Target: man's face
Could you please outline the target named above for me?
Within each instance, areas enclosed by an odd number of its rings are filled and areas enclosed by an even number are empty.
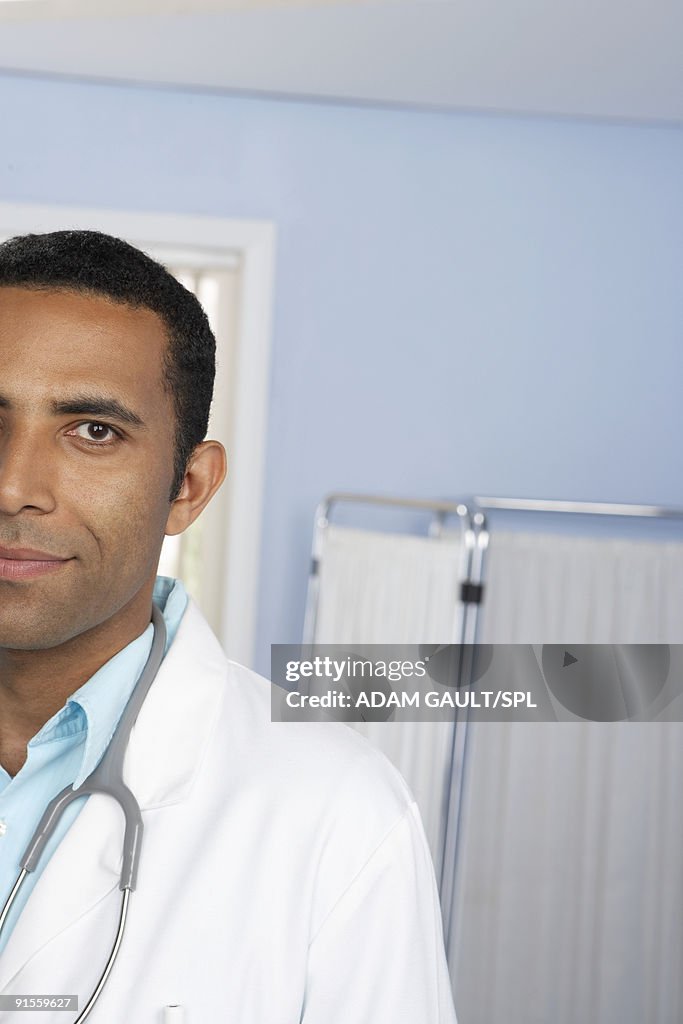
[[[171,395],[164,389],[162,360],[167,343],[163,323],[153,312],[71,292],[0,287],[0,648],[43,649],[57,646],[149,599],[170,506],[168,501],[173,474],[175,421]],[[43,553],[24,560],[7,558],[7,554]]]

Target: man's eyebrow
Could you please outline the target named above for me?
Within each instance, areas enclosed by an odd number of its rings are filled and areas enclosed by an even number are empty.
[[[84,394],[71,397],[67,400],[53,401],[51,408],[54,415],[84,415],[97,417],[112,418],[136,427],[145,427],[144,422],[138,414],[117,399],[103,396]],[[2,403],[2,396],[0,396],[0,406]]]
[[[144,427],[145,423],[138,414],[117,399],[93,394],[81,394],[65,400],[51,402],[51,412],[56,415],[87,415],[99,417],[115,418],[132,426]],[[4,395],[0,394],[0,408],[12,409],[12,401]]]

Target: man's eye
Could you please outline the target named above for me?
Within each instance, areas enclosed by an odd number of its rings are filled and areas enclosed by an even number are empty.
[[[115,442],[120,436],[113,428],[105,424],[97,422],[88,422],[75,427],[70,433],[74,434],[84,440],[94,443],[99,443],[103,445]]]

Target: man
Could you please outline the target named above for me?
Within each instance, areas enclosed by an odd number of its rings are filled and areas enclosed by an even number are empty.
[[[23,853],[47,803],[66,786],[78,787],[101,760],[151,650],[153,600],[164,615],[168,650],[129,740],[123,777],[143,810],[144,838],[139,875],[117,961],[88,1020],[100,1024],[176,1021],[193,1024],[455,1024],[444,955],[437,892],[418,811],[402,779],[383,757],[343,724],[271,723],[269,683],[227,659],[180,582],[155,578],[163,536],[186,530],[214,495],[226,473],[226,453],[216,441],[205,440],[214,373],[215,342],[199,303],[157,263],[125,242],[94,232],[70,231],[14,238],[0,247],[0,909],[12,889]],[[117,927],[123,819],[116,803],[97,793],[69,807],[35,872],[27,876],[0,934],[0,991],[6,996],[78,994],[82,1011],[105,967]],[[64,1023],[77,1016],[44,1010],[40,1019]]]

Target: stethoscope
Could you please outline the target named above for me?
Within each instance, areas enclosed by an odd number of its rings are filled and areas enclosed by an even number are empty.
[[[122,809],[125,820],[125,831],[123,843],[123,859],[119,884],[122,895],[117,932],[107,963],[95,989],[74,1024],[80,1024],[88,1017],[105,985],[119,951],[125,927],[130,895],[136,887],[143,831],[142,815],[136,798],[123,781],[123,763],[131,732],[146,696],[164,657],[166,644],[166,627],[161,611],[153,604],[152,617],[154,633],[150,654],[102,759],[94,770],[76,790],[67,785],[48,805],[20,861],[21,870],[0,915],[0,934],[15,899],[27,874],[35,871],[42,853],[66,807],[81,796],[99,793],[112,797]],[[167,1013],[167,1019],[181,1019]],[[168,1010],[181,1009],[168,1006]]]

